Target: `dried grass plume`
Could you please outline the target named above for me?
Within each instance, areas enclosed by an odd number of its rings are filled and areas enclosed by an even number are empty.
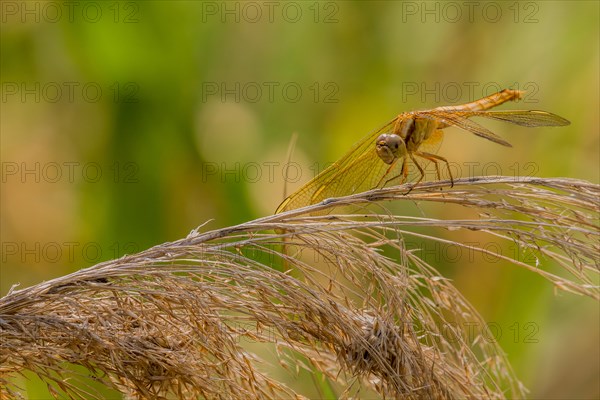
[[[97,385],[105,385],[131,398],[221,398],[225,399],[302,398],[318,392],[321,397],[422,399],[491,398],[523,397],[525,392],[498,344],[478,330],[474,335],[469,327],[486,325],[477,312],[421,253],[416,243],[428,241],[455,245],[484,255],[490,249],[460,239],[464,230],[475,231],[502,246],[515,244],[536,256],[534,265],[504,254],[495,256],[542,276],[558,289],[598,299],[600,186],[578,180],[498,177],[457,180],[451,189],[448,182],[431,182],[417,186],[406,196],[406,187],[395,187],[363,193],[209,232],[192,231],[186,238],[107,262],[21,290],[13,290],[0,300],[0,380],[2,397],[19,398],[23,390],[14,383],[16,374],[33,373],[48,383],[51,392],[62,398],[102,398]],[[398,215],[388,211],[389,201],[422,207],[434,202],[461,210],[469,218],[441,219]],[[284,376],[314,376],[312,392]],[[355,209],[343,215],[341,205]]]

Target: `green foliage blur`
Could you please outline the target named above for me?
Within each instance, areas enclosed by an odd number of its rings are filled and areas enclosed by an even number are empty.
[[[514,145],[511,150],[449,128],[439,153],[460,167],[461,176],[484,174],[562,176],[599,182],[599,60],[599,3],[591,1],[487,2],[217,2],[207,1],[81,2],[4,1],[1,5],[1,66],[2,254],[0,293],[4,296],[14,283],[27,286],[183,236],[208,220],[204,230],[227,226],[272,213],[284,197],[283,180],[288,145],[294,131],[299,134],[291,165],[288,193],[344,154],[355,142],[402,111],[468,102],[507,87],[529,91],[523,101],[502,108],[543,109],[568,118],[573,124],[562,128],[527,129],[493,123],[485,124]],[[502,327],[499,339],[534,398],[599,398],[598,306],[591,300],[563,294],[556,296],[548,283],[529,273],[493,263],[468,263],[464,258],[456,264],[440,260],[461,291],[490,320]],[[434,215],[449,217],[439,208]]]

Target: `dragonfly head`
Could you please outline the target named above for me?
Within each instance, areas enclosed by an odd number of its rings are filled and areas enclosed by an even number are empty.
[[[398,158],[403,157],[406,153],[406,147],[403,139],[399,136],[395,134],[381,134],[376,141],[376,151],[378,156],[387,164],[391,164]]]

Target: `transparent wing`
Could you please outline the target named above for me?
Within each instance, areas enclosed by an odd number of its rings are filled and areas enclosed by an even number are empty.
[[[437,153],[440,147],[443,140],[443,132],[441,129],[437,129],[437,130],[433,132],[431,136],[427,139],[423,141],[419,147],[419,151],[435,154]]]
[[[427,115],[431,118],[436,118],[441,122],[440,129],[452,125],[459,127],[476,135],[505,146],[511,146],[510,144],[484,127],[468,118],[475,117],[482,117],[507,122],[521,126],[527,127],[558,126],[570,125],[569,121],[555,114],[543,111],[535,110],[490,111],[457,111],[451,112],[433,109],[433,110],[418,112],[418,114]]]
[[[506,111],[484,111],[460,113],[464,117],[478,116],[511,123],[522,126],[529,127],[554,126],[562,126],[569,125],[571,122],[555,114],[538,110],[508,110]]]
[[[398,160],[391,168],[377,156],[375,144],[377,138],[380,134],[393,131],[394,126],[401,117],[399,116],[356,143],[349,152],[282,202],[275,212],[278,213],[286,210],[298,208],[317,203],[327,198],[338,197],[372,189],[376,187],[382,180],[385,184],[387,174],[391,177],[398,175],[401,168],[402,160]]]
[[[511,147],[510,143],[509,143],[486,128],[475,122],[468,119],[468,117],[488,113],[483,111],[472,111],[450,112],[432,110],[428,111],[421,111],[415,114],[437,119],[440,123],[439,127],[444,128],[450,126],[456,126],[486,139],[505,146]]]

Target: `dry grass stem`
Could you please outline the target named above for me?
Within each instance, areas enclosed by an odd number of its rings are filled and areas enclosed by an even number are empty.
[[[536,256],[533,264],[509,254],[493,255],[542,276],[558,288],[598,300],[600,186],[571,179],[486,177],[457,181],[453,189],[447,181],[422,184],[406,195],[406,187],[395,187],[363,193],[205,233],[194,231],[184,239],[161,245],[20,290],[13,290],[0,300],[0,380],[4,397],[19,397],[22,388],[16,386],[14,377],[27,371],[46,381],[59,398],[102,398],[96,389],[100,383],[124,393],[128,398],[211,398],[233,399],[294,398],[311,395],[282,378],[282,370],[293,377],[306,371],[316,376],[315,386],[322,396],[417,399],[426,398],[506,398],[524,396],[524,391],[498,344],[481,329],[473,333],[472,326],[486,327],[480,315],[420,252],[418,243],[428,241],[450,244],[489,256],[490,248],[460,239],[464,230],[475,231],[501,246],[514,245]],[[429,203],[443,203],[469,218],[444,219],[397,215],[385,208],[398,203],[424,208]],[[353,207],[360,212],[339,214],[341,205]]]

